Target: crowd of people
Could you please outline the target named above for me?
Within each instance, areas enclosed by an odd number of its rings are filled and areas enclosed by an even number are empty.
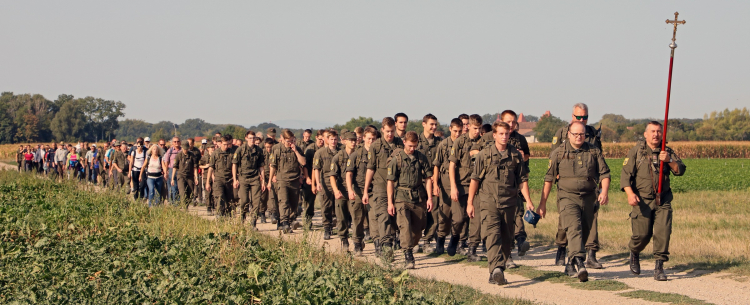
[[[232,217],[238,207],[241,220],[255,230],[257,221],[265,223],[267,218],[286,234],[300,228],[311,229],[316,202],[320,209],[324,239],[340,238],[343,250],[349,251],[351,238],[354,254],[361,255],[367,241],[372,240],[376,255],[392,259],[395,250],[403,250],[405,268],[415,268],[414,252],[425,251],[452,256],[461,252],[470,261],[479,261],[478,248],[483,248],[489,262],[490,283],[505,285],[504,269],[516,267],[510,251],[517,247],[517,256],[524,256],[530,248],[523,221],[534,224],[546,215],[546,204],[552,188],[556,184],[559,216],[556,242],[558,249],[555,264],[565,266],[565,273],[582,281],[588,281],[587,268],[604,268],[595,256],[600,246],[597,223],[599,207],[609,202],[610,172],[603,154],[599,131],[587,125],[588,107],[584,104],[575,104],[570,124],[558,130],[554,138],[539,206],[534,205],[528,186],[530,152],[526,138],[518,133],[517,114],[511,110],[505,110],[493,124],[485,124],[480,116],[462,114],[451,120],[446,135],[437,130],[438,120],[432,113],[423,116],[421,133],[406,130],[408,116],[403,113],[383,118],[380,129],[372,125],[349,130],[305,130],[299,140],[290,130],[282,130],[278,137],[274,128],[261,132],[248,131],[242,140],[218,133],[197,145],[192,137],[184,142],[175,136],[169,144],[162,138],[154,145],[147,136],[132,143],[114,140],[101,146],[85,143],[19,147],[17,158],[19,169],[49,175],[57,179],[75,179],[115,189],[122,189],[151,206],[165,201],[185,207],[199,203],[205,204],[209,213],[218,217]],[[662,264],[668,260],[668,247],[672,220],[669,175],[683,175],[686,167],[671,148],[661,149],[662,125],[654,121],[648,123],[643,141],[633,147],[624,161],[620,189],[626,193],[633,210],[630,215],[634,237],[629,241],[631,272],[640,274],[639,254],[653,237],[656,261],[654,276],[655,280],[667,280]],[[657,177],[663,169],[665,177],[659,193]]]

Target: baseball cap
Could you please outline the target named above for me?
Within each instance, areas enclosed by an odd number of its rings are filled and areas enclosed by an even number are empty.
[[[536,227],[536,225],[541,217],[540,216],[540,215],[531,210],[527,210],[524,215],[523,219],[530,224],[534,226],[535,229]]]
[[[208,143],[206,147],[209,148],[215,148],[215,145],[212,143]]]
[[[271,127],[267,129],[266,132],[267,134],[271,134],[275,135],[276,133],[276,129],[272,127]]]
[[[207,139],[202,139],[201,143],[204,144],[208,143],[207,142]]]
[[[91,146],[93,147],[97,147],[96,144],[92,144]]]
[[[150,142],[150,137],[145,137],[144,142]]]
[[[349,140],[353,140],[356,141],[357,139],[357,135],[355,133],[351,132],[347,132],[346,134],[345,132],[343,139]]]

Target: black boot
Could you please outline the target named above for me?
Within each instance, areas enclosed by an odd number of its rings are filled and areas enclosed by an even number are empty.
[[[365,230],[364,235],[363,241],[366,242],[370,241],[371,240],[371,236],[370,235],[369,230]]]
[[[364,243],[354,243],[354,255],[357,256],[362,256],[363,249],[364,247]]]
[[[565,266],[565,274],[569,276],[574,277],[578,274],[577,273],[575,266],[573,262],[573,258],[570,258]]]
[[[456,235],[452,235],[449,241],[448,248],[447,246],[446,252],[447,252],[449,256],[454,256],[456,253],[458,246],[460,237]]]
[[[519,238],[517,242],[518,246],[518,257],[525,256],[526,252],[530,249],[530,244],[524,239],[526,238]]]
[[[576,276],[579,280],[581,282],[587,282],[588,280],[588,273],[585,266],[584,259],[581,257],[574,257],[573,259],[576,266],[578,270]]]
[[[265,212],[264,214],[263,212],[260,216],[260,222],[263,224],[267,223],[266,218]]]
[[[436,239],[436,243],[434,251],[433,249],[433,254],[440,255],[444,253],[445,251],[445,237],[437,237]]]
[[[278,219],[276,216],[277,215],[272,215],[271,223],[273,224],[277,224],[279,220]]]
[[[341,241],[341,245],[342,251],[347,252],[349,252],[349,242],[347,238],[342,238]]]
[[[468,246],[467,241],[463,241],[459,247],[458,251],[456,252],[463,255],[467,255],[468,253]]]
[[[655,263],[654,275],[654,279],[657,281],[667,281],[667,277],[663,269],[663,265],[664,261],[662,260],[656,260]]]
[[[470,247],[468,250],[467,257],[467,261],[472,262],[474,262],[481,261],[481,257],[479,257],[476,253],[477,247]]]
[[[509,256],[506,262],[506,269],[511,269],[518,268],[518,265],[513,261],[512,256]]]
[[[482,249],[484,253],[487,253],[486,240],[485,238],[482,242]]]
[[[599,263],[596,257],[596,253],[597,251],[592,250],[588,250],[587,256],[586,265],[587,268],[598,269],[603,269],[603,264]]]
[[[381,251],[380,244],[378,240],[374,240],[373,242],[374,246],[374,251],[376,256],[380,256],[381,255]]]
[[[412,249],[404,249],[404,257],[405,259],[404,264],[404,268],[407,269],[415,269],[415,258],[414,260]]]
[[[500,285],[505,285],[509,283],[505,280],[503,269],[496,267],[491,274],[488,282],[491,284]]]
[[[324,228],[324,240],[330,240],[331,238],[331,228]]]
[[[558,247],[555,261],[555,265],[560,266],[566,265],[565,263],[565,259],[567,255],[567,251],[566,247],[565,247],[559,246],[561,247]]]
[[[637,253],[633,251],[631,251],[630,256],[630,270],[633,274],[638,275],[640,275],[641,271],[639,257],[639,253]]]

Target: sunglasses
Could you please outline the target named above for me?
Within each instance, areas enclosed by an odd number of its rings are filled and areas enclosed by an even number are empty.
[[[588,115],[583,115],[585,116],[573,116],[578,120],[586,120],[588,119]]]

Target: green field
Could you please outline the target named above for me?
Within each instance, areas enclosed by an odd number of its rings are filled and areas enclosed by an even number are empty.
[[[714,191],[731,190],[750,190],[750,159],[684,159],[683,161],[687,167],[685,176],[671,178],[673,192],[703,191],[714,190]],[[538,190],[542,188],[544,176],[546,174],[548,163],[548,159],[530,159],[530,188]],[[610,168],[612,177],[611,190],[619,192],[620,176],[624,159],[608,159],[607,163]]]

